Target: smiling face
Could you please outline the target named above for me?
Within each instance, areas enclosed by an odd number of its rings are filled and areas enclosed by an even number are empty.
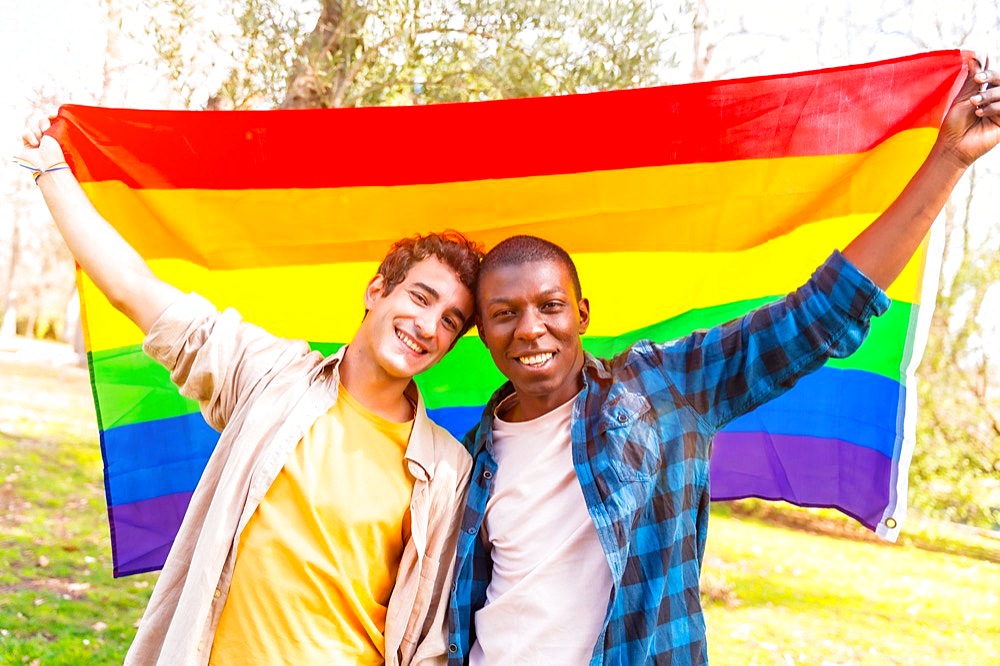
[[[513,413],[504,416],[510,420],[526,420],[535,418],[568,401],[582,388],[582,368],[584,360],[581,338],[589,323],[589,305],[586,299],[577,299],[570,273],[561,261],[547,259],[491,268],[480,275],[479,294],[480,300],[477,321],[479,333],[499,370],[513,383],[518,395],[518,404]]]
[[[430,257],[413,265],[400,283],[386,291],[385,279],[380,274],[371,280],[365,293],[365,305],[368,312],[351,344],[356,354],[368,357],[369,372],[381,373],[384,378],[406,381],[437,363],[452,346],[473,314],[474,302],[472,293],[459,279],[454,270],[435,257]]]

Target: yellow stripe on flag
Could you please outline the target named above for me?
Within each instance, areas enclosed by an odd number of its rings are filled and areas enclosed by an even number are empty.
[[[883,210],[896,196],[935,138],[935,129],[905,131],[865,154],[789,158],[642,168],[561,175],[409,186],[280,190],[131,190],[118,182],[85,183],[84,188],[100,210],[146,258],[179,258],[211,268],[233,269],[380,259],[391,242],[402,236],[449,227],[459,228],[490,246],[511,234],[532,233],[556,242],[574,253],[589,251],[733,251],[755,246],[777,233],[785,233],[812,220]],[[608,234],[607,229],[622,229],[622,234]]]
[[[799,286],[834,248],[842,249],[873,219],[869,214],[812,223],[758,247],[743,252],[685,253],[677,252],[583,253],[575,255],[584,291],[594,311],[608,316],[593,316],[589,335],[613,336],[673,317],[688,310],[789,292]],[[377,262],[362,262],[220,271],[211,271],[182,260],[162,259],[148,262],[157,276],[185,291],[196,290],[219,307],[235,306],[246,319],[278,335],[327,342],[346,342],[353,335],[363,314],[362,291],[377,269]],[[89,351],[103,351],[142,342],[140,330],[112,307],[87,278],[80,280],[90,326]],[[919,304],[919,282],[922,253],[918,253],[888,291],[891,298]]]

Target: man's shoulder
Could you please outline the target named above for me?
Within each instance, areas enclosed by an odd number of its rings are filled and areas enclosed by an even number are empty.
[[[584,368],[584,372],[599,377],[610,378],[614,377],[620,379],[623,374],[634,372],[636,365],[659,365],[663,360],[654,352],[668,348],[679,340],[669,340],[663,343],[644,338],[633,342],[610,357],[600,357],[586,352]]]
[[[433,452],[435,465],[445,464],[455,468],[460,474],[464,474],[467,470],[471,469],[472,461],[471,456],[462,443],[458,440],[445,428],[431,421],[431,431],[433,442]]]

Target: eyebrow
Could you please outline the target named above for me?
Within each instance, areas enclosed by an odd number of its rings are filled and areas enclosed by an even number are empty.
[[[418,281],[413,283],[414,286],[426,292],[436,300],[440,298],[440,295],[438,291],[432,287],[424,283]],[[453,306],[445,310],[448,312],[458,317],[462,326],[466,323],[466,318],[459,308]]]
[[[555,296],[567,296],[568,292],[563,287],[555,287],[533,294],[543,299]],[[498,296],[490,299],[481,305],[487,306],[497,304],[507,304],[520,299],[502,296]]]
[[[428,293],[436,299],[441,297],[437,290],[426,284],[421,282],[414,282],[413,285],[420,288]]]

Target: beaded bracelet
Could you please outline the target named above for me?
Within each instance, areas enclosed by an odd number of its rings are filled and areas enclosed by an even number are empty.
[[[69,165],[64,161],[58,162],[44,169],[37,167],[33,164],[21,158],[15,157],[13,161],[23,168],[27,169],[31,173],[33,180],[37,183],[38,179],[44,174],[61,170],[69,169]]]

